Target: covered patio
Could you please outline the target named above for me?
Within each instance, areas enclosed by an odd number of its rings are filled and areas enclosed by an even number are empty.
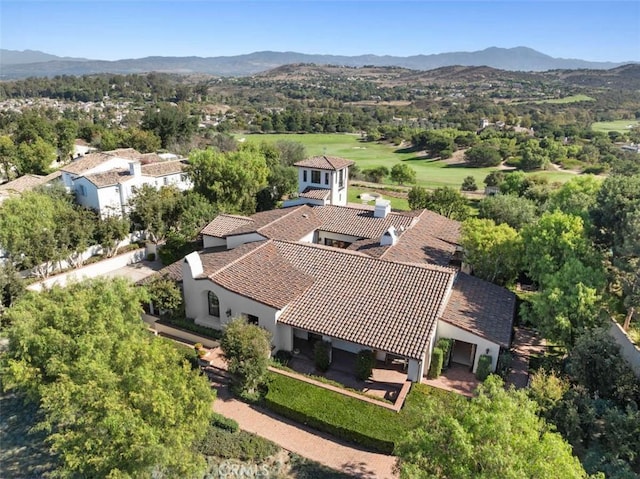
[[[287,366],[301,374],[320,376],[341,384],[346,387],[374,396],[394,402],[407,380],[406,364],[402,361],[376,361],[371,378],[363,382],[356,378],[356,354],[337,348],[332,348],[332,361],[328,370],[323,373],[317,370],[315,366],[313,346],[311,341],[296,338],[294,342],[294,353]]]

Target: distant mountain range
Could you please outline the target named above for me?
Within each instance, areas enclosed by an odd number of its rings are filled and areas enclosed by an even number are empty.
[[[77,75],[104,73],[142,73],[154,71],[172,73],[200,73],[221,76],[246,76],[266,71],[284,65],[300,63],[357,67],[368,66],[394,66],[418,70],[429,70],[441,67],[457,65],[466,66],[486,66],[503,70],[518,71],[543,71],[559,69],[611,69],[629,62],[618,63],[608,62],[593,62],[576,59],[555,58],[526,47],[506,48],[491,47],[484,50],[472,52],[457,52],[403,57],[370,55],[346,56],[306,54],[293,52],[256,52],[244,55],[212,57],[150,57],[112,61],[91,60],[80,58],[60,57],[33,50],[19,51],[0,49],[0,79],[22,78],[32,76]]]

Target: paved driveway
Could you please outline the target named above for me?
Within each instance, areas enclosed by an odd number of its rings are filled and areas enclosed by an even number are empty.
[[[124,277],[129,279],[135,283],[151,275],[162,268],[162,264],[158,261],[153,262],[144,260],[138,263],[131,264],[121,268],[102,274],[101,277]]]

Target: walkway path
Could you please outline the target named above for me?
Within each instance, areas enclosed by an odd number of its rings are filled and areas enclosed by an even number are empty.
[[[213,409],[217,412],[238,422],[242,429],[256,434],[276,443],[285,449],[344,473],[363,479],[392,479],[397,477],[393,472],[395,457],[366,451],[352,445],[337,440],[329,436],[233,398],[226,384],[225,364],[220,355],[219,348],[210,352],[204,359],[211,361],[212,366],[206,369],[214,387],[219,391]]]
[[[529,378],[529,363],[531,355],[538,355],[544,352],[545,346],[544,340],[537,334],[533,330],[521,327],[516,327],[515,332],[514,339],[512,343],[513,357],[510,374],[507,378],[507,383],[512,384],[519,389],[527,387]]]

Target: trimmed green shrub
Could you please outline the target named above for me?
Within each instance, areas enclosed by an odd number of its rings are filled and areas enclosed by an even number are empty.
[[[497,362],[496,373],[504,379],[508,376],[511,369],[511,366],[513,359],[511,352],[507,350],[501,350],[499,354]]]
[[[328,370],[330,365],[330,355],[331,343],[324,341],[317,341],[314,346],[314,359],[316,368],[320,371],[324,372]]]
[[[484,354],[479,357],[478,366],[476,372],[476,378],[481,381],[483,381],[491,374],[491,370],[492,356],[490,355]]]
[[[199,451],[205,455],[228,459],[236,459],[244,461],[263,461],[277,453],[280,448],[274,443],[249,432],[240,430],[234,432],[211,425],[205,437],[198,447]]]
[[[356,376],[359,380],[364,381],[368,379],[372,374],[375,363],[375,357],[372,351],[367,349],[362,349],[364,350],[359,351],[356,358]]]
[[[443,352],[441,348],[435,347],[432,353],[431,361],[428,373],[428,379],[434,379],[441,375],[443,363]]]
[[[395,412],[378,406],[275,373],[270,373],[270,379],[268,383],[268,392],[265,397],[265,405],[271,410],[293,420],[377,451],[389,454],[393,451],[395,437],[399,437],[406,430],[399,421]]]
[[[453,340],[449,338],[440,338],[436,344],[436,348],[442,349],[443,355],[443,369],[446,369],[449,365],[450,359],[450,355],[453,344]]]
[[[286,367],[288,366],[288,364],[292,358],[292,356],[291,352],[284,350],[278,350],[274,356],[273,355],[273,360],[280,365]]]
[[[214,412],[212,415],[212,419],[211,424],[212,426],[232,432],[237,432],[239,429],[239,424],[235,420],[226,417],[218,413]]]

